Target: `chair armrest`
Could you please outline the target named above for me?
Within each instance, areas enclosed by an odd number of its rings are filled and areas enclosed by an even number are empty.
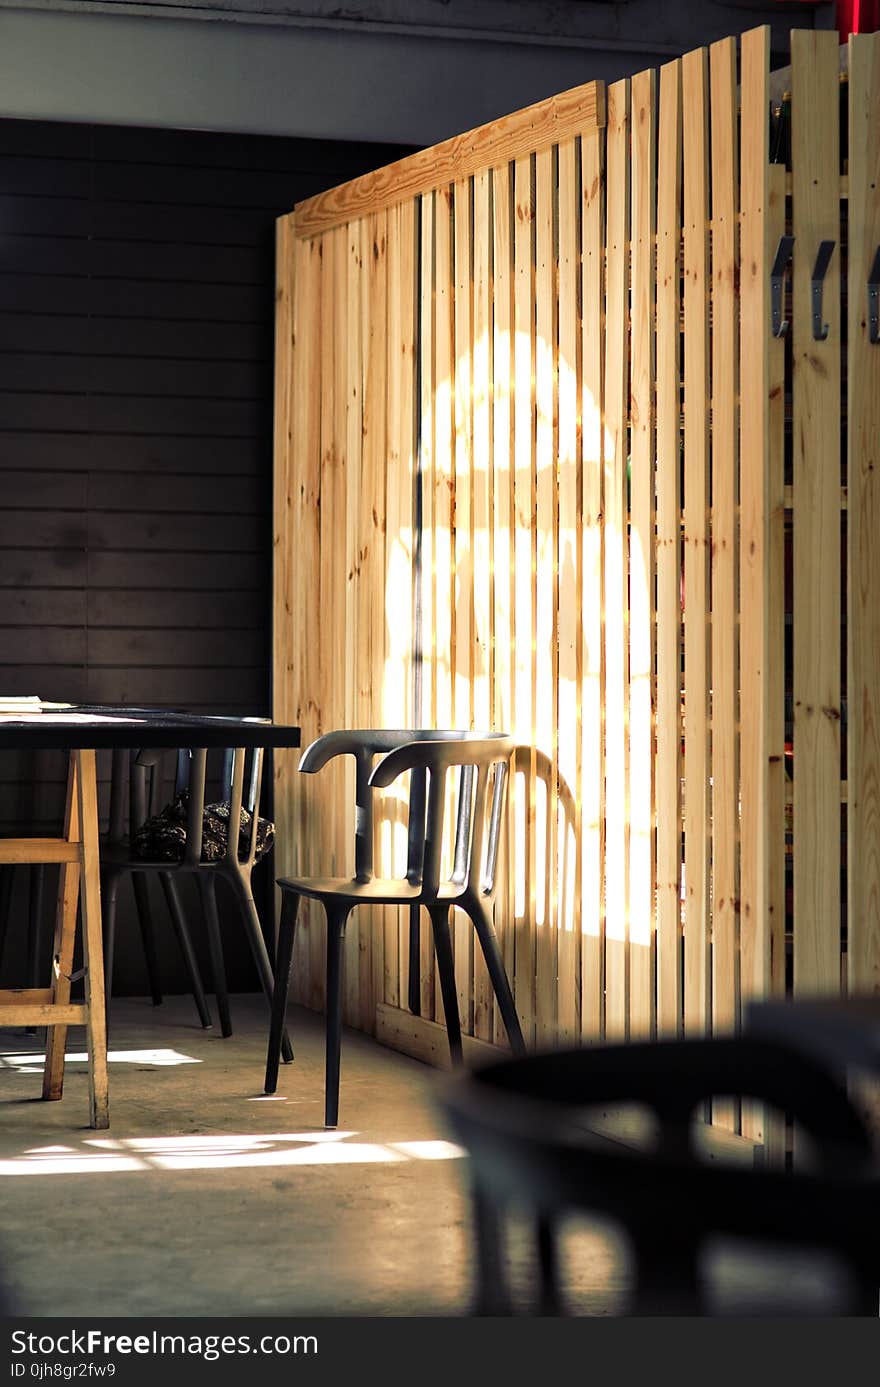
[[[411,730],[378,730],[359,729],[334,731],[320,736],[307,747],[300,760],[299,771],[306,773],[317,773],[332,759],[340,755],[347,754],[363,757],[390,751],[406,742],[415,735]]]
[[[369,784],[374,787],[385,788],[406,771],[419,768],[441,771],[451,767],[489,765],[495,762],[508,760],[514,748],[514,742],[503,733],[468,736],[463,735],[460,739],[427,740],[413,741],[389,751],[376,765],[370,777]]]

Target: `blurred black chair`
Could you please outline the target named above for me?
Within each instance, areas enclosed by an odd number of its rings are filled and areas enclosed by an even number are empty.
[[[216,896],[217,877],[223,877],[232,888],[264,993],[271,999],[273,988],[272,967],[252,890],[251,876],[258,854],[260,792],[263,751],[238,748],[223,752],[222,786],[228,798],[222,805],[206,806],[207,751],[177,751],[174,802],[162,809],[163,752],[114,752],[111,786],[109,834],[101,852],[102,899],[107,999],[111,994],[119,881],[127,874],[132,874],[153,998],[160,996],[146,881],[150,875],[159,877],[203,1027],[212,1025],[178,885],[179,873],[194,875],[200,894],[222,1035],[233,1034]],[[128,779],[128,834],[125,830],[125,772]],[[293,1057],[286,1032],[282,1040],[286,1059]]]
[[[325,1120],[328,1128],[337,1124],[341,1036],[342,946],[347,917],[358,904],[426,906],[431,920],[452,1063],[461,1063],[462,1044],[449,918],[453,905],[468,914],[475,928],[511,1046],[517,1052],[525,1051],[520,1025],[488,907],[494,895],[499,841],[513,744],[504,734],[427,730],[343,730],[320,737],[304,752],[299,771],[314,774],[339,754],[353,754],[356,763],[355,878],[279,878],[282,900],[277,967],[265,1084],[267,1094],[276,1091],[280,1037],[285,1014],[299,898],[305,896],[322,903],[327,919],[327,1034]],[[374,879],[373,791],[388,786],[405,772],[410,772],[406,875],[403,880]],[[446,812],[447,776],[451,768],[460,769],[451,876],[441,880]]]
[[[709,1238],[726,1237],[832,1251],[851,1274],[850,1313],[877,1316],[880,1279],[880,1193],[869,1134],[843,1089],[824,1067],[776,1042],[720,1038],[573,1049],[503,1061],[447,1083],[442,1102],[453,1136],[469,1153],[477,1250],[477,1314],[514,1314],[504,1251],[507,1211],[517,1209],[534,1218],[539,1269],[534,1304],[538,1314],[564,1314],[558,1251],[558,1229],[563,1216],[585,1212],[611,1218],[627,1237],[633,1254],[634,1282],[631,1309],[636,1314],[705,1314],[706,1301],[699,1257]],[[810,1171],[744,1166],[720,1145],[708,1160],[698,1152],[694,1119],[711,1097],[750,1097],[791,1115],[810,1140],[814,1159]],[[590,1110],[636,1104],[649,1117],[650,1135],[634,1144],[590,1129]]]

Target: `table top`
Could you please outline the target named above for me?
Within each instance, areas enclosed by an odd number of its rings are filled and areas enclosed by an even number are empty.
[[[26,712],[20,711],[4,712],[0,702],[0,750],[51,750],[139,748],[294,748],[300,745],[301,735],[299,727],[282,725],[260,718],[210,716],[166,709],[91,705],[46,705],[42,711]]]

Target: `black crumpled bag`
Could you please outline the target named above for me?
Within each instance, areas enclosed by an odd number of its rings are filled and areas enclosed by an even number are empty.
[[[179,795],[158,814],[148,818],[132,837],[131,844],[133,856],[140,860],[179,862],[184,857],[187,835],[188,797],[185,792]],[[206,805],[204,810],[201,860],[210,862],[222,859],[226,854],[231,804],[226,801]],[[255,860],[260,860],[273,846],[275,835],[274,822],[258,817]],[[251,814],[244,808],[240,810],[238,856],[245,859],[249,847]]]

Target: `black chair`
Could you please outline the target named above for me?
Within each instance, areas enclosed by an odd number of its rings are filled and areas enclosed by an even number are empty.
[[[273,988],[272,967],[252,890],[251,876],[257,857],[262,748],[224,751],[222,783],[228,798],[228,830],[221,853],[207,861],[203,849],[205,834],[207,751],[177,751],[174,795],[184,822],[169,821],[180,844],[176,858],[146,857],[133,850],[149,819],[154,825],[161,811],[163,752],[114,752],[108,839],[101,853],[102,898],[107,998],[111,996],[118,889],[123,876],[132,874],[154,1000],[159,992],[146,883],[150,875],[159,877],[187,970],[202,1025],[209,1028],[211,1020],[178,885],[179,873],[194,875],[200,894],[222,1035],[232,1035],[232,1029],[216,895],[217,878],[224,878],[233,890],[264,993],[271,999]],[[128,769],[129,827],[125,833],[125,765]],[[292,1049],[286,1032],[282,1040],[286,1059],[292,1059]],[[243,822],[241,834],[233,828]]]
[[[431,920],[452,1064],[461,1063],[462,1045],[449,917],[453,905],[467,913],[475,928],[511,1046],[520,1053],[525,1049],[517,1013],[488,908],[495,890],[498,849],[513,744],[504,734],[425,730],[343,730],[320,737],[304,752],[299,771],[315,774],[335,756],[353,754],[356,763],[355,878],[279,878],[282,900],[277,969],[265,1082],[266,1093],[276,1091],[281,1031],[284,1021],[299,899],[303,896],[322,902],[327,920],[327,1034],[325,1120],[329,1128],[337,1124],[340,1067],[343,936],[348,915],[358,904],[425,906]],[[403,880],[374,879],[374,791],[388,786],[405,772],[411,772],[406,876]],[[460,769],[451,876],[441,879],[446,818],[447,777],[452,767]]]
[[[515,1314],[504,1252],[507,1213],[515,1208],[533,1218],[539,1268],[532,1309],[545,1314],[564,1313],[558,1249],[559,1224],[566,1215],[588,1213],[610,1218],[627,1236],[634,1258],[633,1313],[706,1314],[706,1287],[700,1278],[700,1255],[710,1237],[731,1237],[832,1251],[851,1273],[850,1313],[877,1315],[880,1278],[880,1194],[868,1132],[843,1089],[825,1068],[777,1042],[731,1038],[659,1042],[567,1050],[502,1061],[448,1083],[441,1102],[453,1135],[469,1153],[477,1249],[477,1314]],[[753,1098],[791,1115],[811,1141],[814,1159],[810,1171],[742,1165],[721,1144],[708,1160],[697,1151],[694,1117],[711,1097]],[[590,1111],[610,1105],[637,1104],[652,1119],[652,1135],[635,1145],[590,1128]]]

